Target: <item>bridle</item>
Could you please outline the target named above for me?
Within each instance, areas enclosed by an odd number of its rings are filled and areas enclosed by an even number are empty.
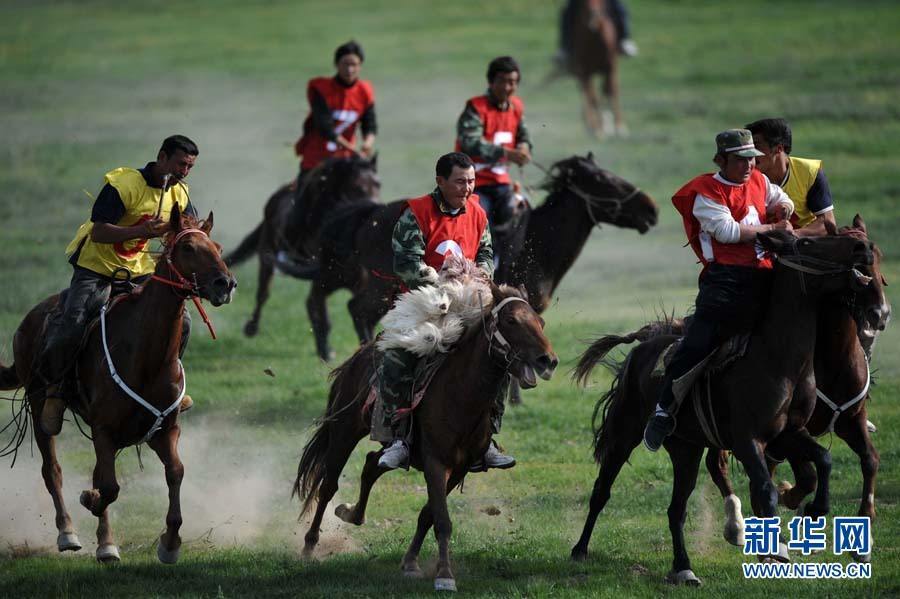
[[[489,346],[488,353],[494,358],[501,362],[506,371],[518,358],[511,345],[498,329],[499,315],[502,309],[508,305],[515,302],[522,302],[528,304],[527,300],[516,296],[511,296],[503,299],[495,306],[490,310],[490,321],[484,324],[485,335],[488,340]],[[512,358],[509,354],[513,354]]]
[[[856,280],[864,280],[869,278],[864,275],[853,265],[848,266],[837,262],[800,254],[797,250],[798,238],[790,242],[791,253],[786,256],[781,254],[776,254],[776,262],[788,268],[799,272],[801,290],[804,295],[807,293],[805,275],[824,276],[852,273]]]
[[[213,339],[217,338],[214,328],[202,304],[199,285],[197,281],[196,273],[191,273],[191,279],[187,279],[177,268],[172,259],[172,255],[177,244],[181,239],[191,234],[200,234],[208,239],[208,234],[203,230],[196,228],[187,228],[180,231],[169,241],[165,245],[161,258],[165,259],[168,268],[173,278],[166,278],[155,274],[151,275],[150,279],[172,287],[174,292],[183,300],[192,299],[204,322],[207,326]],[[183,296],[175,289],[186,292]]]

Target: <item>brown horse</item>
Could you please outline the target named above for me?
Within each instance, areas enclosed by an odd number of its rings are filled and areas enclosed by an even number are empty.
[[[657,206],[649,196],[629,182],[598,166],[589,153],[586,157],[574,156],[557,162],[549,169],[547,179],[542,185],[549,193],[544,203],[532,211],[527,221],[523,248],[504,271],[496,274],[499,282],[515,286],[524,285],[533,308],[540,313],[549,306],[556,287],[577,258],[595,227],[607,223],[644,233],[657,222]],[[391,241],[394,225],[406,207],[406,199],[387,204],[346,204],[331,214],[322,229],[321,268],[307,299],[307,309],[315,336],[319,356],[327,361],[332,354],[328,339],[330,325],[326,304],[327,297],[338,289],[349,288],[353,295],[348,306],[360,342],[371,341],[374,328],[390,307],[393,299],[400,289],[399,282],[393,275],[393,252]]]
[[[558,359],[543,332],[543,321],[528,304],[522,293],[507,287],[493,287],[494,307],[486,309],[481,323],[472,327],[448,355],[430,383],[423,400],[412,416],[414,442],[412,446],[411,464],[424,473],[428,489],[428,501],[419,514],[417,529],[400,567],[406,576],[422,576],[417,557],[428,530],[433,524],[440,549],[434,588],[440,590],[456,590],[449,558],[449,543],[452,526],[447,508],[446,495],[461,483],[471,465],[482,457],[490,441],[490,412],[492,403],[509,374],[534,383],[536,374],[548,380],[558,364]],[[321,423],[305,447],[298,468],[294,491],[304,502],[302,515],[316,502],[316,511],[305,537],[304,555],[310,556],[319,540],[321,522],[328,503],[337,491],[339,477],[356,444],[369,433],[371,414],[363,409],[363,400],[368,396],[375,369],[374,345],[370,343],[365,345],[335,371],[326,411]],[[359,498],[355,505],[342,504],[334,511],[342,520],[358,525],[363,523],[370,489],[385,470],[378,467],[381,450],[368,453],[362,474]]]
[[[816,404],[806,428],[815,437],[834,431],[859,456],[863,485],[858,515],[875,519],[874,495],[879,456],[868,433],[866,405],[870,383],[868,359],[860,339],[871,339],[884,328],[890,317],[891,308],[884,291],[885,280],[880,270],[881,252],[876,250],[874,264],[858,269],[871,279],[870,284],[848,295],[841,295],[823,303],[819,313],[815,351]],[[726,504],[725,538],[734,544],[742,544],[743,525],[739,505],[728,475],[727,452],[710,450],[707,455],[706,465]],[[787,459],[795,473],[796,487],[784,482],[779,488],[779,502],[791,509],[797,509],[805,497],[817,489],[817,476],[812,464],[787,454]],[[851,226],[842,231],[867,240],[867,229],[861,217],[857,214]],[[871,554],[861,555],[854,553],[854,558],[869,562]],[[770,460],[770,471],[773,476],[777,462]],[[777,453],[777,446],[769,453]]]
[[[798,239],[783,231],[758,235],[758,243],[778,257],[766,319],[754,329],[746,354],[710,379],[710,392],[716,400],[714,420],[724,450],[729,448],[743,465],[749,477],[754,510],[758,516],[769,517],[776,515],[777,495],[763,456],[767,445],[778,436],[784,452],[814,461],[820,470],[830,468],[830,454],[810,437],[804,426],[814,408],[813,352],[815,347],[819,299],[826,294],[841,292],[866,282],[854,266],[874,263],[874,244],[845,236]],[[573,559],[584,559],[596,519],[610,497],[610,487],[635,446],[641,442],[643,427],[656,405],[661,378],[652,375],[661,353],[676,337],[662,334],[634,347],[619,367],[611,388],[598,403],[595,418],[603,411],[603,423],[595,429],[595,457],[600,465],[582,535],[572,550]],[[700,584],[693,572],[685,547],[683,530],[687,501],[694,488],[703,449],[714,445],[705,433],[692,402],[686,402],[679,411],[677,429],[664,443],[674,467],[674,485],[668,514],[674,552],[673,567],[667,578],[674,583]],[[600,338],[584,353],[574,373],[577,379],[584,382],[595,365],[625,337]],[[828,485],[818,487],[816,497],[806,507],[806,513],[813,517],[829,513]],[[774,557],[786,558],[785,552]]]
[[[181,524],[180,487],[185,472],[176,447],[179,439],[178,408],[185,385],[179,354],[185,299],[194,296],[208,299],[215,307],[230,301],[236,282],[220,258],[221,248],[207,236],[213,225],[213,214],[200,223],[180,213],[177,206],[172,211],[164,251],[151,280],[101,314],[101,323],[88,332],[75,365],[81,399],[69,405],[90,427],[96,458],[92,489],[81,492],[80,503],[99,519],[96,557],[100,562],[119,561],[119,553],[110,528],[108,506],[116,500],[120,489],[115,474],[115,454],[123,448],[146,441],[164,465],[170,498],[165,527],[156,552],[163,563],[175,563],[179,557]],[[41,302],[26,315],[13,337],[14,365],[0,368],[0,389],[25,388],[26,407],[32,415],[34,436],[43,459],[42,474],[55,506],[59,551],[81,549],[62,495],[62,472],[56,457],[55,439],[45,434],[39,422],[43,399],[41,378],[32,375],[46,317],[57,306],[60,297],[55,295]],[[138,395],[149,407],[141,405],[133,396]]]
[[[618,63],[619,55],[616,29],[605,8],[605,2],[601,2],[596,17],[592,17],[588,1],[581,1],[576,11],[571,29],[572,41],[572,51],[566,68],[577,80],[582,93],[583,105],[583,117],[589,133],[599,139],[606,135],[628,136],[628,131],[622,115],[619,97]],[[603,77],[603,93],[609,105],[608,109],[600,111],[600,99],[592,81],[595,75]],[[548,78],[548,82],[559,76],[560,72],[553,72]]]
[[[378,201],[380,183],[376,171],[376,159],[368,160],[355,155],[348,158],[335,158],[327,160],[311,171],[305,178],[303,191],[304,215],[299,239],[289,239],[285,237],[284,229],[294,203],[296,183],[284,184],[266,201],[262,222],[242,240],[238,247],[225,257],[225,263],[230,267],[238,265],[257,253],[259,258],[259,272],[255,306],[252,316],[245,325],[244,332],[249,337],[258,333],[262,307],[269,298],[276,262],[276,256],[279,251],[292,252],[300,246],[308,253],[315,253],[318,245],[318,230],[326,216],[334,207],[347,203],[366,201]],[[299,278],[315,278],[318,271],[314,269],[307,273],[285,271]]]

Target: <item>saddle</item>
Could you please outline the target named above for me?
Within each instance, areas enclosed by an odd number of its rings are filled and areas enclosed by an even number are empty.
[[[390,427],[384,425],[384,409],[379,390],[377,369],[372,375],[369,382],[369,392],[363,406],[363,413],[371,412],[370,439],[382,443],[389,443],[394,440],[393,432]],[[434,376],[446,359],[447,353],[438,353],[420,360],[416,367],[414,375],[414,383],[410,405],[411,406],[403,412],[411,414],[420,404]]]
[[[676,413],[685,399],[691,398],[701,428],[708,441],[715,447],[726,448],[720,434],[716,422],[713,398],[710,389],[710,381],[713,375],[720,372],[745,355],[749,346],[750,332],[730,337],[693,368],[681,377],[673,381],[672,388],[675,399],[674,409]],[[661,352],[651,374],[652,378],[662,378],[665,372],[683,338],[677,338]]]

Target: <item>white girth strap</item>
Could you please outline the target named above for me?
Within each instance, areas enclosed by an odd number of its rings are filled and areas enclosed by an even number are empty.
[[[842,413],[848,410],[861,401],[866,395],[870,387],[870,370],[867,360],[867,376],[865,384],[862,390],[853,398],[848,402],[839,406],[825,395],[822,391],[817,388],[816,393],[818,398],[834,412],[828,427],[822,434],[833,432],[835,423]]]
[[[182,381],[181,390],[175,402],[162,412],[144,399],[127,385],[118,374],[112,360],[108,347],[106,329],[106,314],[108,305],[104,305],[101,309],[100,316],[102,345],[111,377],[126,394],[152,413],[156,418],[155,422],[139,443],[145,443],[159,430],[164,419],[176,409],[178,408],[185,394],[186,386],[186,378],[184,369],[180,359],[178,360]]]
[[[517,301],[528,303],[526,300],[515,296],[505,298],[491,310],[491,317],[496,320],[499,313],[505,305]],[[494,329],[493,336],[503,348],[508,348],[510,345],[503,335],[499,331],[496,326]]]

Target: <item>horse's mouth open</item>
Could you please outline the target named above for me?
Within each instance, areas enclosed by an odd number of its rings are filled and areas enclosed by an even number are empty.
[[[555,369],[555,364],[549,367],[533,366],[529,364],[523,364],[519,377],[518,376],[521,387],[528,389],[533,388],[537,385],[537,376],[545,380],[550,380]]]

